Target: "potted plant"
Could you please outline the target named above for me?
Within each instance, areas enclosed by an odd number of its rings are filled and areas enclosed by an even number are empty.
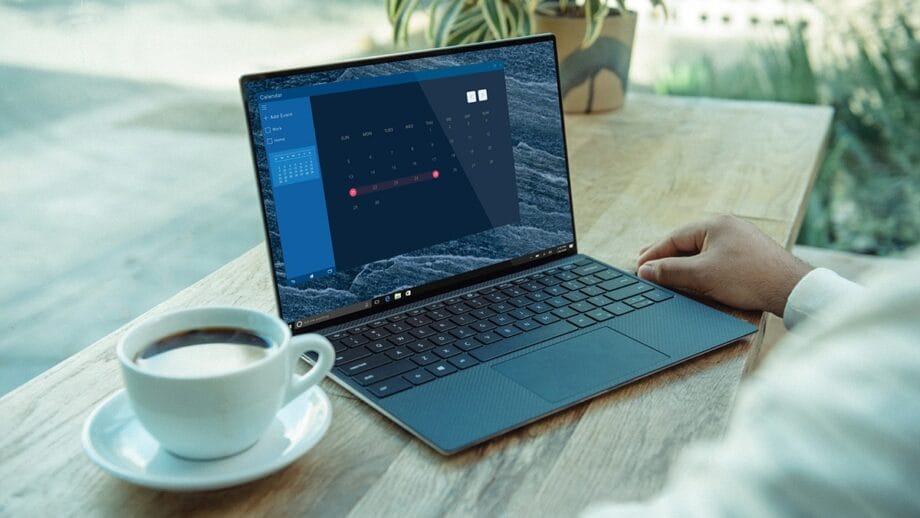
[[[427,41],[434,46],[448,46],[552,31],[556,36],[560,62],[560,80],[565,111],[587,113],[617,109],[623,105],[637,17],[636,13],[627,9],[624,0],[616,0],[616,6],[612,9],[606,0],[585,0],[582,4],[571,0],[431,0],[428,10],[429,21],[426,32]],[[387,13],[393,28],[394,44],[407,41],[409,19],[419,5],[419,0],[386,0]],[[653,6],[664,8],[663,0],[650,0]]]

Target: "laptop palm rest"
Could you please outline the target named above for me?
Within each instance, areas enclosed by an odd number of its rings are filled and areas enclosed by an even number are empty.
[[[550,402],[557,402],[575,397],[594,393],[630,380],[636,376],[652,370],[658,364],[664,364],[670,357],[607,327],[580,335],[528,354],[494,365],[493,368],[505,376]]]

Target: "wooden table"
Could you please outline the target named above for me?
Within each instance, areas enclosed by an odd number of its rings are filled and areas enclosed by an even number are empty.
[[[79,432],[92,408],[122,386],[114,349],[122,328],[0,399],[0,515],[30,516],[57,513],[85,515],[172,515],[192,511],[245,514],[391,516],[491,515],[571,515],[597,499],[628,500],[652,496],[664,483],[669,465],[687,444],[723,433],[735,394],[759,342],[761,334],[593,400],[452,457],[438,455],[328,380],[322,384],[334,403],[333,425],[317,447],[285,470],[249,485],[208,493],[170,494],[137,487],[104,474],[82,452]],[[566,119],[580,249],[622,268],[632,268],[639,247],[684,223],[713,214],[730,213],[749,219],[786,247],[793,243],[825,144],[832,112],[828,108],[780,104],[673,98],[633,94],[622,111],[604,115],[570,116]],[[275,306],[265,248],[260,245],[153,309],[140,318],[180,308],[212,304],[241,305],[274,312]]]

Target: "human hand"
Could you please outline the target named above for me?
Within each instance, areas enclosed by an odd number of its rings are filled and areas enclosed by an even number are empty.
[[[672,288],[708,298],[733,307],[748,310],[765,310],[782,317],[789,294],[795,286],[813,267],[792,255],[751,223],[733,216],[720,216],[682,227],[665,238],[642,249],[637,263],[639,277]]]

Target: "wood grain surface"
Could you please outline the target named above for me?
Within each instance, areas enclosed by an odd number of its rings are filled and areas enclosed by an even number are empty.
[[[240,487],[204,493],[165,493],[137,487],[102,473],[84,454],[79,440],[83,423],[95,406],[122,386],[114,349],[123,327],[0,399],[0,516],[77,515],[292,515],[413,516],[572,515],[594,500],[632,500],[651,496],[664,485],[668,468],[685,445],[719,436],[725,428],[732,404],[759,335],[577,406],[452,457],[441,457],[328,380],[322,384],[333,401],[334,415],[330,431],[311,452],[281,472]],[[825,144],[832,110],[822,107],[633,95],[621,111],[603,115],[568,116],[566,122],[579,246],[582,251],[623,268],[633,268],[638,248],[678,226],[712,214],[731,213],[752,221],[783,245],[792,246]],[[227,304],[276,311],[265,248],[260,245],[140,317],[193,306]],[[761,315],[745,315],[756,322]]]

